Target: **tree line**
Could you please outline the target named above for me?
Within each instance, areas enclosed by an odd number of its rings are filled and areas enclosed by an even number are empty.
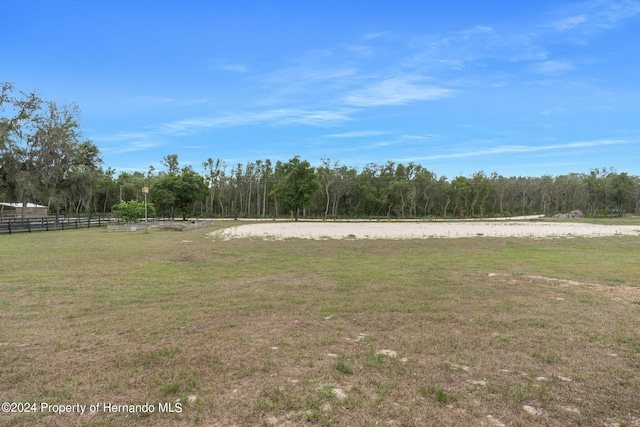
[[[237,164],[229,168],[220,160],[205,162],[203,176],[208,192],[199,202],[193,204],[191,214],[198,215],[233,217],[255,217],[304,216],[320,218],[375,218],[476,217],[539,214],[549,215],[579,209],[592,216],[622,215],[623,212],[640,213],[640,178],[605,168],[592,170],[586,174],[575,173],[557,176],[527,177],[506,177],[493,173],[478,172],[470,176],[458,176],[450,180],[414,163],[403,164],[390,161],[382,165],[370,164],[359,170],[324,158],[319,167],[311,167],[309,163],[296,157],[286,162],[277,161],[274,165],[268,160]]]
[[[149,199],[158,215],[187,218],[191,216],[265,218],[275,217],[355,218],[382,218],[477,217],[540,214],[548,215],[579,209],[592,216],[621,215],[625,212],[640,214],[640,178],[611,168],[597,168],[585,173],[535,177],[505,176],[481,171],[469,176],[459,176],[449,179],[412,162],[405,164],[389,161],[384,164],[371,163],[359,169],[324,158],[317,167],[296,156],[286,161],[267,159],[229,165],[223,160],[210,158],[202,162],[199,172],[190,165],[181,167],[177,154],[169,154],[162,159],[163,171],[151,167],[145,172],[117,172],[111,167],[104,168],[97,147],[90,141],[81,138],[77,105],[63,105],[43,100],[34,92],[21,92],[16,95],[13,85],[4,82],[0,90],[0,201],[46,204],[54,214],[109,213],[124,202],[144,200],[143,187],[149,188]]]

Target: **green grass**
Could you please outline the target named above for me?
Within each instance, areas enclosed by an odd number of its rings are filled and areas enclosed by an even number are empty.
[[[184,232],[108,233],[101,229],[0,236],[0,401],[62,404],[106,402],[114,404],[182,403],[182,413],[62,415],[48,414],[0,414],[0,425],[126,426],[131,425],[344,425],[490,425],[495,419],[507,425],[632,425],[639,422],[640,358],[640,242],[637,237],[538,240],[486,238],[393,241],[344,239],[320,241],[297,240],[267,241],[252,239],[222,241],[206,237],[211,228]],[[522,405],[538,408],[539,416],[528,415]],[[384,348],[397,352],[397,358],[376,353]]]
[[[552,218],[546,218],[534,221],[557,222],[579,222],[600,224],[615,225],[640,225],[640,216],[634,215],[626,215],[628,216],[616,217],[618,216],[602,217],[591,217],[579,219],[573,218],[564,219]]]

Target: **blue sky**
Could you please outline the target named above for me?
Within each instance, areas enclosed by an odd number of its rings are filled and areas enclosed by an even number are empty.
[[[287,160],[296,154],[318,166],[323,158],[360,168],[368,163],[415,162],[442,176],[470,175],[478,171],[513,176],[557,175],[605,166],[640,176],[640,0],[540,1],[287,0],[250,1],[234,0],[140,0],[134,1],[2,0],[0,81],[13,82],[18,89],[37,90],[45,99],[79,104],[84,137],[95,141],[107,166],[121,171],[159,169],[163,155],[178,154],[181,165],[190,164],[199,172],[207,158],[224,159],[228,166],[260,159]]]

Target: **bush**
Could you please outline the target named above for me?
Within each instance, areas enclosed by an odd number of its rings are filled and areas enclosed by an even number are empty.
[[[133,200],[127,202],[121,201],[119,204],[112,207],[112,211],[121,217],[127,222],[134,222],[140,219],[145,217],[145,204]],[[155,210],[152,203],[147,203],[147,216],[155,216]]]

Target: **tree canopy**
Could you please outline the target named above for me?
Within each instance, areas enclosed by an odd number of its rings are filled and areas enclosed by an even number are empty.
[[[300,210],[314,206],[314,196],[320,187],[317,178],[315,170],[307,160],[301,161],[297,155],[286,163],[278,162],[276,165],[275,174],[277,182],[274,186],[271,194],[275,199],[277,203],[282,205],[286,209],[293,211],[296,222],[300,214]]]
[[[208,188],[205,183],[203,177],[187,167],[178,174],[173,171],[160,177],[151,185],[150,192],[151,198],[155,205],[158,211],[173,217],[177,209],[181,213],[184,220],[190,211],[189,208],[195,203],[203,201],[208,193]],[[175,156],[176,165],[174,170],[177,170],[177,156]]]
[[[0,118],[0,184],[6,196],[25,204],[35,200],[51,206],[58,214],[62,205],[77,212],[88,207],[99,175],[99,165],[101,161],[97,147],[90,140],[82,140],[79,121],[79,108],[74,104],[60,105],[53,101],[43,101],[36,92],[22,92],[15,96],[13,84],[5,83],[1,87],[0,102],[0,110],[3,114]]]

